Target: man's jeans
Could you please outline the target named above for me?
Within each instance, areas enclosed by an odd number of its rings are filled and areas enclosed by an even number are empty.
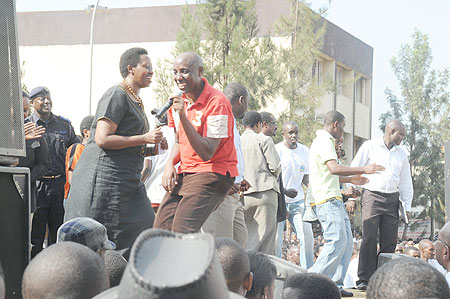
[[[288,219],[292,226],[296,234],[300,244],[300,266],[306,269],[310,268],[314,262],[314,241],[313,236],[312,227],[310,223],[303,222],[302,217],[304,210],[304,200],[293,203],[288,203],[286,204],[289,215]],[[283,234],[285,223],[285,221],[281,221],[283,222],[278,223],[277,239],[276,256],[281,257],[282,253]]]
[[[320,221],[323,231],[323,236],[326,241],[320,254],[314,265],[309,271],[326,275],[334,281],[339,288],[342,288],[345,275],[352,255],[353,247],[353,240],[350,222],[342,201],[337,199],[333,199],[325,203],[313,207]]]

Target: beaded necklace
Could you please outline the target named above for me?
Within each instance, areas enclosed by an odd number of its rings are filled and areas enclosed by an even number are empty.
[[[125,78],[123,81],[125,85],[136,100],[139,106],[143,109],[143,102],[141,98],[137,95],[135,93]]]

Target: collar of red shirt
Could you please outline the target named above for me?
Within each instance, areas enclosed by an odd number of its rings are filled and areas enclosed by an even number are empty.
[[[206,78],[202,77],[202,81],[204,82],[204,87],[202,92],[198,98],[192,105],[194,105],[198,104],[204,106],[205,106],[207,100],[211,91],[211,84],[210,86]],[[189,100],[188,102],[187,98],[185,93],[183,96],[187,104],[189,105]]]

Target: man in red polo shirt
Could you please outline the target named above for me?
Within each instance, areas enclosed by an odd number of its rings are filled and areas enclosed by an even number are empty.
[[[175,59],[173,66],[174,79],[183,94],[181,97],[175,97],[172,109],[168,113],[168,126],[175,128],[175,141],[170,158],[165,168],[162,180],[162,186],[168,191],[165,196],[160,206],[154,222],[154,227],[185,233],[198,232],[208,217],[224,199],[234,182],[234,177],[238,175],[236,150],[234,145],[233,120],[231,105],[223,93],[211,86],[203,76],[203,64],[201,59],[196,53],[186,52]],[[174,167],[179,161],[180,165],[177,175]]]

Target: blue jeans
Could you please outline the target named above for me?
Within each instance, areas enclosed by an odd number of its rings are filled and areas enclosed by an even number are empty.
[[[302,217],[304,210],[304,200],[293,203],[287,203],[286,205],[289,215],[288,219],[294,230],[296,234],[300,244],[300,266],[306,269],[310,268],[314,262],[314,240],[313,236],[312,227],[310,223],[303,222]],[[276,255],[281,258],[282,250],[283,234],[285,223],[285,221],[278,223],[277,234],[277,240]]]
[[[342,201],[334,199],[325,203],[313,207],[320,221],[323,231],[323,236],[326,241],[320,254],[312,268],[308,271],[326,275],[334,281],[339,288],[342,288],[345,275],[352,255],[353,245],[353,240],[350,222]]]

